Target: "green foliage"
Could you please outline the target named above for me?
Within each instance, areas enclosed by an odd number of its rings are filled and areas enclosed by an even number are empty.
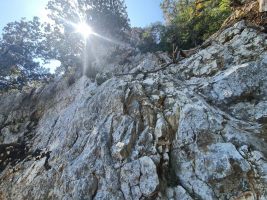
[[[117,36],[123,34],[124,30],[129,28],[129,22],[124,0],[78,0],[74,1],[64,0],[50,0],[47,7],[51,14],[50,17],[54,20],[57,25],[63,25],[65,30],[69,31],[73,28],[69,22],[74,23],[78,23],[83,21],[90,25],[98,33],[104,35],[115,35]]]
[[[164,34],[165,28],[162,24],[158,23],[155,23],[150,26],[143,29],[141,34],[141,38],[140,38],[142,42],[138,46],[141,51],[142,52],[153,51],[157,51],[161,49],[161,43],[162,37]]]
[[[6,25],[0,38],[0,88],[4,88],[8,86],[21,86],[25,85],[31,81],[43,79],[48,77],[47,71],[41,67],[39,61],[45,62],[51,60],[57,60],[61,62],[61,68],[57,70],[57,73],[73,71],[82,66],[84,62],[88,63],[94,59],[94,53],[103,40],[93,35],[86,41],[75,29],[75,25],[81,23],[86,23],[93,28],[94,32],[104,37],[113,38],[120,40],[125,39],[125,32],[129,27],[129,22],[125,7],[124,0],[76,0],[72,1],[66,0],[48,0],[47,10],[53,23],[42,24],[36,16],[31,22],[24,19],[17,22],[13,22]]]
[[[66,71],[68,67],[74,67],[79,68],[83,65],[84,59],[86,56],[88,66],[95,59],[95,55],[97,48],[107,42],[100,38],[92,34],[87,41],[89,45],[85,46],[85,41],[79,34],[75,32],[75,25],[83,22],[87,24],[92,28],[94,32],[102,37],[107,37],[119,41],[125,39],[125,30],[129,29],[129,22],[125,7],[124,0],[78,0],[74,1],[64,0],[50,0],[47,7],[51,18],[55,23],[52,25],[47,25],[46,30],[46,44],[43,45],[48,49],[42,53],[46,56],[61,61],[63,67]]]
[[[138,47],[141,51],[142,52],[148,52],[165,51],[169,51],[169,53],[172,49],[172,43],[176,43],[176,39],[179,38],[178,33],[176,30],[176,27],[172,26],[166,26],[160,23],[155,23],[143,29],[141,36],[141,41],[142,41],[138,46]]]
[[[220,28],[225,19],[230,15],[231,11],[230,5],[232,2],[232,0],[163,0],[161,5],[165,18],[166,22],[165,26],[159,23],[153,24],[143,29],[143,32],[141,36],[141,43],[139,47],[142,52],[153,51],[159,51],[159,50],[171,52],[173,44],[177,45],[179,49],[189,49],[196,46],[201,44]]]
[[[9,73],[8,72],[12,66],[19,65],[25,69],[31,71],[40,69],[39,63],[34,61],[34,58],[37,57],[39,49],[38,43],[43,39],[40,29],[40,23],[38,19],[39,18],[35,18],[31,21],[27,21],[24,19],[10,23],[5,26],[3,30],[2,37],[0,45],[0,69],[1,74]]]
[[[181,48],[186,49],[196,46],[200,44],[218,30],[225,19],[230,15],[231,11],[230,5],[232,0],[178,0],[164,0],[162,4],[162,8],[166,19],[168,23],[175,27],[176,27],[177,37],[179,37],[175,39],[176,44]],[[167,6],[170,5],[171,9]]]
[[[0,39],[0,81],[2,84],[6,82],[12,85],[16,84],[22,86],[26,84],[31,81],[38,80],[44,77],[48,77],[48,71],[41,67],[35,58],[38,58],[41,49],[40,42],[44,40],[44,37],[41,30],[41,24],[36,16],[32,21],[27,21],[24,19],[17,21],[9,23],[4,27],[2,35]],[[4,80],[7,78],[7,81]]]

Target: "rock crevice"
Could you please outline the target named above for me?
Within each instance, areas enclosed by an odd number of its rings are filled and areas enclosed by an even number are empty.
[[[85,76],[79,78],[70,85],[66,77],[39,88],[27,91],[10,91],[0,95],[0,200],[41,199],[136,199],[219,200],[262,200],[267,199],[267,130],[267,108],[267,35],[248,26],[241,21],[219,33],[191,56],[176,63],[162,65],[162,58],[168,63],[171,59],[164,53],[130,54],[128,63],[108,63],[113,67],[102,73],[98,73],[98,81],[93,82]]]

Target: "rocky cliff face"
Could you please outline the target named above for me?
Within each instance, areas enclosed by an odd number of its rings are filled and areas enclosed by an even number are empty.
[[[207,45],[190,57],[179,61],[177,64],[163,65],[171,60],[163,53],[140,55],[128,55],[126,60],[109,73],[98,75],[96,84],[86,77],[82,77],[75,81],[63,78],[40,88],[0,94],[0,199],[6,200],[35,199],[164,199],[190,200],[194,199],[209,200],[215,199],[248,200],[267,200],[267,45],[267,35],[247,26],[242,21],[223,31]]]

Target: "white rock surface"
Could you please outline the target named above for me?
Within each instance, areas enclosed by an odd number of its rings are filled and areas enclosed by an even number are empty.
[[[132,55],[127,58],[129,62],[124,64],[107,63],[114,68],[108,68],[102,76],[98,73],[97,84],[85,77],[81,77],[70,85],[66,76],[40,88],[3,93],[0,97],[0,200],[43,199],[62,199],[66,200],[79,199],[134,199],[217,200],[267,199],[267,51],[267,35],[247,27],[242,21],[221,33],[211,44],[190,57],[157,72],[143,73],[150,70],[159,69],[162,58],[168,60],[165,53]],[[136,74],[120,76],[114,74],[136,72]]]

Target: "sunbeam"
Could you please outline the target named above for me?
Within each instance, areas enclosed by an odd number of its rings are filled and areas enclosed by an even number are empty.
[[[123,43],[107,37],[100,34],[90,26],[90,22],[88,25],[86,18],[86,17],[82,11],[81,13],[78,9],[78,4],[77,0],[74,0],[70,2],[73,4],[71,6],[73,11],[77,17],[77,22],[75,19],[75,22],[69,20],[62,17],[58,18],[64,23],[69,26],[73,27],[73,33],[76,34],[80,34],[82,38],[83,44],[82,54],[83,70],[83,75],[85,75],[89,65],[91,61],[89,61],[89,57],[94,57],[94,60],[96,60],[98,56],[97,57],[96,49],[92,46],[96,38],[100,38],[101,40],[120,46],[126,45]],[[89,53],[88,49],[91,49]],[[94,36],[95,37],[90,37],[90,36]]]
[[[96,33],[97,32],[92,32],[91,34],[96,36],[97,37],[98,37],[104,40],[117,45],[124,45],[124,43],[116,41],[107,37],[105,37],[101,35]]]
[[[75,25],[76,32],[80,33],[84,38],[88,38],[90,34],[94,33],[93,32],[91,27],[85,23],[83,22],[80,23]]]

